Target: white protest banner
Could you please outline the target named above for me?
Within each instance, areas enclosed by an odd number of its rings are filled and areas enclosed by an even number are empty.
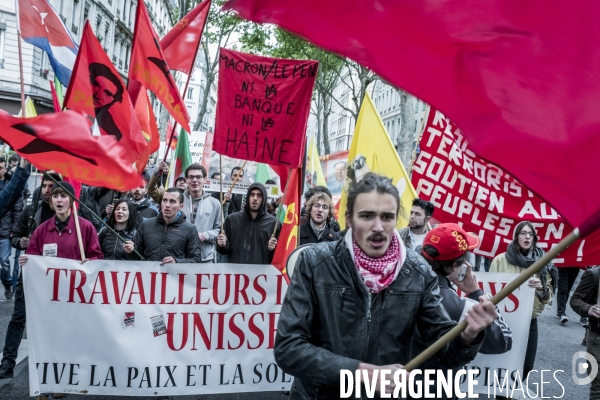
[[[193,131],[189,137],[189,147],[191,158],[193,163],[202,163],[203,154],[206,135],[206,131]]]
[[[523,367],[529,333],[529,329],[533,307],[535,290],[525,283],[498,304],[499,311],[512,332],[512,347],[510,351],[498,355],[478,354],[476,358],[464,368],[468,370],[476,370],[475,379],[477,384],[473,386],[473,392],[480,393],[494,393],[494,385],[496,389],[496,394],[511,398],[513,388],[522,388],[522,383],[525,379],[523,375]],[[478,286],[485,292],[494,295],[516,278],[519,274],[499,273],[477,273]],[[465,375],[461,383],[461,390],[466,393],[468,389]],[[532,376],[532,382],[538,380],[539,376]],[[466,297],[466,294],[459,292],[462,297]],[[515,392],[522,395],[521,391]]]
[[[293,378],[277,367],[274,360],[273,349],[279,312],[287,287],[282,275],[271,265],[207,264],[167,264],[161,267],[158,262],[122,261],[88,261],[82,265],[77,261],[48,257],[31,256],[23,269],[27,312],[27,334],[29,342],[29,366],[30,396],[53,392],[138,396],[159,396],[289,390]]]
[[[217,179],[210,179],[212,180],[207,180],[203,187],[207,192],[220,192],[220,181]],[[278,185],[270,184],[263,184],[267,190],[267,196],[270,198],[277,198],[282,195]],[[246,195],[248,190],[252,183],[237,182],[233,188],[232,193],[237,194]],[[229,191],[234,181],[223,181],[223,192]]]

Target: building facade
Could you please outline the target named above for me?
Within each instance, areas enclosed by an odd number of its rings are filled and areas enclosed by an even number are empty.
[[[137,0],[50,0],[50,2],[68,28],[76,43],[80,42],[85,20],[89,21],[94,32],[111,60],[124,79],[127,78],[135,20]],[[0,0],[0,109],[16,115],[21,108],[20,92],[19,61],[17,43],[17,24],[14,0]],[[40,49],[22,41],[24,83],[26,96],[30,96],[34,102],[38,113],[53,111],[49,82],[55,78],[46,54]],[[146,5],[154,27],[160,37],[174,26],[172,19],[174,0],[147,0]]]
[[[184,97],[184,101],[190,118],[190,126],[193,128],[196,124],[205,90],[207,90],[206,85],[207,81],[205,73],[206,62],[204,54],[200,49],[197,55],[187,91]],[[207,108],[202,121],[198,128],[199,131],[206,131],[209,129],[214,130],[217,95],[217,89],[216,82],[213,82],[209,89]]]

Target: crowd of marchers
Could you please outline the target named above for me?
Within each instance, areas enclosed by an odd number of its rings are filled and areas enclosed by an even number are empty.
[[[388,178],[370,172],[347,189],[346,229],[341,231],[335,218],[332,195],[325,187],[317,186],[305,192],[298,235],[301,245],[308,245],[297,261],[280,315],[274,352],[278,365],[295,378],[290,395],[296,398],[338,398],[340,370],[366,370],[371,377],[377,368],[398,369],[452,328],[460,319],[467,319],[467,328],[426,362],[423,368],[460,369],[479,353],[500,354],[508,352],[516,339],[498,308],[490,302],[490,295],[479,290],[476,275],[482,265],[490,272],[522,272],[542,257],[534,225],[526,220],[517,224],[507,251],[486,262],[473,253],[480,240],[454,223],[432,225],[433,204],[416,198],[410,210],[402,210],[398,191]],[[14,310],[7,331],[0,368],[0,379],[13,377],[15,362],[27,319],[21,269],[31,254],[87,261],[97,259],[158,261],[163,265],[173,263],[200,263],[271,264],[277,244],[279,225],[277,216],[281,200],[269,201],[264,184],[252,182],[245,195],[204,191],[208,171],[195,162],[169,187],[165,187],[166,163],[144,171],[147,185],[124,192],[83,185],[79,194],[79,218],[74,215],[75,188],[52,171],[43,173],[31,194],[26,186],[29,170],[27,162],[15,156],[8,160],[0,157],[0,257],[5,297],[14,300]],[[567,323],[566,304],[580,268],[557,268],[550,262],[526,282],[535,292],[522,376],[533,370],[538,340],[537,318],[557,293],[559,323]],[[600,361],[600,308],[597,304],[599,268],[586,270],[570,302],[587,331],[587,350]],[[410,212],[409,226],[396,230],[398,216]],[[244,181],[244,169],[235,166],[228,178]],[[591,393],[600,393],[600,381],[593,380]],[[76,229],[80,229],[84,254],[80,253]],[[14,268],[9,260],[12,248],[16,250]],[[457,288],[468,296],[460,298]],[[209,178],[221,178],[220,171]]]

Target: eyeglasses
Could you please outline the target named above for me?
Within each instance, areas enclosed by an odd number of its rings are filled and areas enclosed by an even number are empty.
[[[313,203],[313,207],[317,209],[322,209],[323,211],[327,211],[329,210],[329,206],[327,205],[323,205],[319,203],[315,203],[314,205]]]
[[[192,180],[200,180],[204,179],[204,176],[199,176],[191,175],[187,177],[187,179]]]
[[[523,237],[534,237],[536,236],[534,232],[531,232],[521,231],[519,235]]]

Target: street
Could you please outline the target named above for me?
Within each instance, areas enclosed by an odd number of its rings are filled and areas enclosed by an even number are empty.
[[[584,330],[579,323],[579,317],[567,306],[567,315],[569,320],[565,325],[561,325],[556,317],[556,300],[552,305],[547,307],[544,313],[538,318],[539,330],[539,342],[535,368],[539,370],[552,370],[544,375],[543,393],[541,389],[540,375],[533,375],[530,384],[530,393],[533,398],[548,398],[583,399],[588,397],[589,385],[581,386],[576,385],[571,377],[572,361],[574,353],[586,350],[581,344],[584,334]],[[0,381],[0,399],[25,399],[29,398],[28,370],[25,360],[20,372],[11,381]],[[289,398],[279,391],[270,393],[258,393],[196,396],[182,396],[176,398],[187,399],[213,399],[220,400],[239,399],[244,400],[259,399],[283,400]],[[0,296],[0,346],[4,345],[6,329],[13,309],[13,301],[4,300],[3,292]],[[85,396],[96,400],[105,399],[117,399],[113,396]],[[48,326],[48,329],[58,329],[67,331],[70,327],[63,325]],[[515,398],[524,398],[520,392],[515,392]],[[120,399],[136,399],[136,397],[119,396]],[[556,372],[555,376],[559,383],[553,377],[553,373],[560,370],[564,372]],[[69,395],[68,398],[75,398],[76,395]]]

